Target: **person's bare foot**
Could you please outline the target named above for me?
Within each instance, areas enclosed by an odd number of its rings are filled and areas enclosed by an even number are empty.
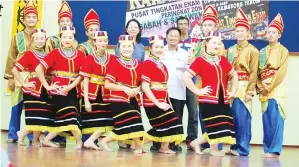
[[[128,148],[128,146],[125,142],[121,141],[119,141],[118,144],[120,149],[127,149],[131,147],[129,146]]]
[[[17,132],[18,140],[18,144],[21,146],[26,146],[26,144],[24,142],[24,138],[25,138],[23,133],[20,131]]]
[[[176,152],[169,149],[170,148],[166,148],[164,149],[160,148],[159,151],[159,153],[166,154],[176,154]]]
[[[104,142],[100,141],[99,143],[98,141],[98,146],[99,144],[102,148],[103,147],[104,150],[111,152],[115,151],[114,150],[110,148],[108,144]]]
[[[192,149],[197,153],[195,154],[203,155],[204,155],[204,154],[201,149],[200,145],[195,142],[195,140],[194,140],[192,141],[191,141],[190,145]]]
[[[279,158],[279,155],[271,153],[265,153],[263,156],[263,158]]]
[[[85,148],[97,150],[101,150],[102,149],[98,147],[94,142],[90,142],[88,139],[85,143],[84,141],[84,144],[83,144]]]
[[[7,139],[7,141],[5,142],[10,143],[16,143],[17,141],[18,140],[11,139]]]
[[[80,142],[76,142],[75,149],[76,150],[81,150],[82,148],[82,143],[83,145],[82,141],[78,141]]]
[[[142,154],[147,152],[143,151],[140,147],[139,149],[135,149],[134,152],[134,154]]]
[[[32,146],[35,147],[41,147],[42,145],[43,144],[39,141],[32,141]]]
[[[52,141],[47,140],[43,140],[42,143],[43,146],[48,147],[59,148],[60,146],[51,142]]]
[[[225,154],[220,151],[210,151],[210,155],[214,156],[223,157],[224,157]]]
[[[235,150],[230,150],[232,149],[229,150],[224,154],[228,155],[239,156],[239,153]]]
[[[135,150],[135,145],[133,143],[130,147],[131,150]]]

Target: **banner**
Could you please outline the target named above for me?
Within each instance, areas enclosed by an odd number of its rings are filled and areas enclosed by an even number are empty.
[[[155,35],[161,35],[165,36],[166,31],[170,27],[176,26],[176,21],[178,17],[183,16],[187,16],[190,20],[194,20],[200,17],[202,13],[202,0],[182,0],[178,1],[170,0],[159,0],[155,1],[143,0],[142,1],[138,0],[129,0],[127,5],[126,22],[133,18],[137,19],[142,25],[142,37],[149,37]]]
[[[25,29],[24,18],[24,14],[23,16],[24,10],[24,8],[27,2],[27,0],[15,0],[14,2],[13,17],[12,26],[12,30],[11,39],[13,39],[17,33],[24,30]],[[34,5],[37,6],[38,12],[38,19],[37,28],[39,28],[41,27],[42,19],[43,1],[44,0],[33,0]],[[11,92],[8,86],[8,82],[7,81],[6,95],[10,95],[10,91]]]
[[[214,6],[217,11],[218,11],[219,17],[219,29],[222,33],[224,39],[235,39],[234,31],[235,17],[236,12],[239,7],[243,10],[245,14],[246,14],[250,24],[250,39],[264,39],[265,30],[268,25],[269,1],[265,0],[261,1],[262,0],[256,0],[234,1],[211,0],[203,0],[203,6],[210,5]]]
[[[142,29],[142,37],[149,37],[153,35],[161,35],[165,36],[166,31],[169,27],[176,26],[176,19],[181,16],[187,17],[191,21],[190,36],[193,37],[202,38],[203,36],[201,26],[201,17],[205,6],[210,5],[214,6],[218,12],[219,18],[219,29],[223,34],[223,39],[235,39],[234,32],[235,15],[238,8],[240,7],[247,15],[250,22],[251,30],[250,39],[262,39],[268,24],[268,11],[269,1],[254,0],[236,1],[210,0],[177,0],[179,1],[171,0],[129,0],[127,4],[126,22],[133,18],[137,19],[141,23]]]

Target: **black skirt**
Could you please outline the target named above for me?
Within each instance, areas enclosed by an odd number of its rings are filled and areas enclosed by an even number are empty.
[[[185,139],[183,129],[183,127],[179,117],[176,112],[171,109],[165,111],[155,106],[152,107],[145,107],[145,110],[150,123],[152,127],[153,128],[149,130],[145,136],[145,138],[146,138],[152,141],[159,142],[175,142],[177,145]]]
[[[25,115],[25,119],[26,129],[29,131],[39,131],[43,132],[48,131],[53,131],[54,121],[54,114],[51,110],[51,105],[46,91],[43,87],[39,99],[38,97],[27,94],[23,94],[24,105]]]
[[[81,113],[82,123],[82,134],[90,134],[96,132],[96,131],[105,132],[111,131],[113,128],[113,122],[112,113],[110,105],[110,103],[104,102],[102,98],[101,91],[99,91],[99,92],[96,99],[94,100],[90,100],[90,101],[92,108],[92,112],[88,112],[85,110],[84,99],[83,97],[82,100]]]
[[[204,134],[210,145],[211,144],[224,143],[231,144],[235,144],[236,140],[235,139],[235,134],[232,113],[230,109],[229,104],[225,104],[224,101],[223,92],[221,87],[220,89],[220,93],[219,97],[218,104],[214,104],[200,103],[199,104],[204,126],[206,130]]]
[[[131,98],[130,103],[120,102],[115,102],[111,103],[111,108],[113,116],[114,122],[114,128],[111,133],[112,138],[116,140],[126,140],[136,138],[144,137],[144,130],[141,117],[140,109],[137,102],[135,98]]]
[[[76,131],[80,136],[81,134],[81,124],[80,120],[81,120],[78,109],[79,103],[77,96],[76,88],[74,88],[68,92],[67,96],[55,95],[52,96],[53,108],[53,109],[56,113],[55,114],[55,121],[54,123],[56,132],[60,133],[60,135],[68,136],[71,135],[71,131]]]

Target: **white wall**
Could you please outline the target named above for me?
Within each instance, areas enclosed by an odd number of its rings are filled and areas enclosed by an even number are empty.
[[[291,56],[289,58],[289,64],[288,75],[286,79],[287,91],[288,96],[287,105],[288,114],[285,123],[285,128],[284,145],[295,145],[299,146],[299,135],[298,131],[296,131],[299,126],[299,112],[297,111],[299,90],[297,87],[299,84],[299,79],[298,75],[299,67],[298,68],[299,61],[299,57]],[[13,1],[5,1],[1,3],[4,7],[2,13],[2,17],[0,17],[1,28],[0,29],[1,34],[0,35],[1,43],[0,48],[1,54],[0,58],[1,66],[0,71],[0,75],[3,76],[4,72],[5,64],[10,42],[11,29],[12,21]],[[61,2],[60,0],[53,0],[49,1],[44,1],[43,26],[47,31],[48,35],[53,35],[57,34],[58,30],[57,19],[57,12],[59,9]],[[258,144],[262,144],[263,138],[262,117],[260,105],[258,101],[257,97],[255,97],[254,102],[252,120],[252,143]],[[10,111],[11,107],[10,102],[10,96],[5,96],[6,83],[3,77],[0,77],[0,99],[1,97],[0,106],[1,121],[0,128],[3,129],[8,129],[8,127],[10,116]],[[183,123],[186,131],[187,119],[186,115],[187,111],[185,110]],[[149,129],[150,127],[147,119],[145,117],[144,121],[145,129]],[[24,125],[24,120],[21,124]],[[200,133],[200,127],[199,130]]]

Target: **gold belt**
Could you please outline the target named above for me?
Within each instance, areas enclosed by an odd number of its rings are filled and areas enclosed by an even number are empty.
[[[20,72],[21,78],[24,80],[22,81],[29,82],[27,81],[31,78],[37,78],[36,72],[31,72],[23,71],[25,72]],[[15,79],[17,78],[14,78],[15,81],[15,85],[21,87],[22,85]]]
[[[167,83],[153,82],[150,83],[150,88],[154,90],[167,90]]]
[[[102,76],[91,74],[90,77],[90,81],[88,82],[93,83],[99,85],[104,85],[105,81],[105,78],[106,77]]]
[[[126,86],[132,88],[137,88],[139,86],[134,86],[126,84],[120,82],[116,82],[117,86],[118,85]]]
[[[54,71],[54,75],[59,77],[71,79],[71,80],[75,80],[79,75],[78,73],[63,71]]]

